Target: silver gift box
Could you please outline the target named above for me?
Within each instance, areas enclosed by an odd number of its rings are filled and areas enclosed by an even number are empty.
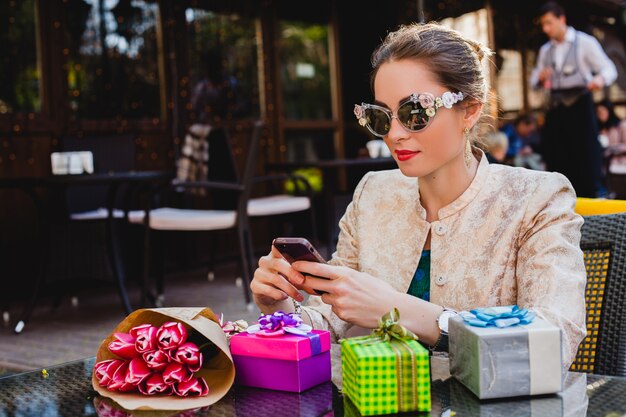
[[[450,373],[480,399],[485,399],[558,393],[562,390],[562,378],[561,329],[536,316],[532,323],[504,328],[490,327],[484,328],[471,326],[465,323],[461,317],[455,317],[449,321],[449,341]]]

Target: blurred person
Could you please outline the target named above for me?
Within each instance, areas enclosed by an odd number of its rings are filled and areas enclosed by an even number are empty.
[[[226,72],[221,50],[217,48],[212,48],[204,56],[204,77],[197,82],[193,89],[190,101],[195,117],[192,123],[187,130],[177,163],[177,178],[182,181],[203,181],[208,179],[209,149],[209,136],[214,126],[225,120],[241,115],[246,109],[245,101],[241,93],[237,79]],[[202,189],[193,189],[190,193],[204,195],[206,190]]]
[[[482,140],[484,147],[485,151],[485,155],[490,163],[505,163],[509,144],[507,137],[503,132],[495,131],[497,132],[491,132],[485,135]]]
[[[205,66],[205,72],[204,77],[197,82],[193,89],[191,97],[191,104],[196,116],[196,123],[214,125],[226,119],[234,118],[246,112],[247,106],[241,91],[239,81],[232,75],[227,73],[222,52],[219,48],[215,48],[208,51],[203,58]]]
[[[507,160],[512,161],[513,165],[536,170],[544,170],[544,166],[541,155],[538,152],[540,145],[540,136],[538,131],[536,118],[531,113],[522,113],[511,123],[506,124],[500,129],[507,137],[509,146],[506,156]]]
[[[596,104],[596,114],[598,119],[599,131],[599,140],[604,149],[604,156],[611,159],[608,168],[610,172],[623,174],[626,173],[626,121],[619,118],[615,112],[613,104],[607,98]]]
[[[597,197],[602,191],[601,173],[602,151],[598,139],[598,128],[591,92],[612,84],[617,78],[616,68],[595,38],[567,25],[565,13],[562,7],[556,3],[550,2],[541,7],[540,21],[543,32],[549,37],[549,41],[540,48],[537,64],[531,76],[531,84],[536,88],[542,88],[550,92],[549,107],[542,133],[542,154],[548,170],[563,173],[571,182],[578,196]]]

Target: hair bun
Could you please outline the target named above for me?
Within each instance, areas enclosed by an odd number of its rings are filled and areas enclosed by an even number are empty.
[[[481,43],[480,42],[469,39],[465,39],[465,41],[471,48],[475,53],[477,56],[479,61],[482,61],[485,56],[489,56],[493,55],[493,53],[490,48],[489,48],[485,46]]]

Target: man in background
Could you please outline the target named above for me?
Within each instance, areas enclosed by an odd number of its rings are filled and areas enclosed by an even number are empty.
[[[617,74],[615,66],[605,53],[596,39],[567,25],[565,13],[562,7],[556,3],[550,2],[544,5],[540,12],[540,21],[543,32],[549,37],[549,41],[540,48],[537,64],[530,80],[534,87],[548,89],[550,96],[549,107],[542,133],[542,150],[547,170],[561,172],[570,180],[578,196],[595,197],[601,193],[601,167],[602,153],[598,138],[598,127],[591,92],[609,85],[615,81]]]

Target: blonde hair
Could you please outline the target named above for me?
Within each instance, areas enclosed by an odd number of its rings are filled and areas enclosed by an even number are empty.
[[[482,143],[486,151],[492,153],[498,150],[504,150],[505,152],[508,148],[508,139],[505,133],[498,131],[485,134],[482,139]]]
[[[372,70],[370,82],[372,90],[377,72],[382,64],[393,61],[407,59],[419,61],[427,66],[436,78],[439,83],[450,91],[463,93],[467,100],[487,105],[488,90],[486,79],[481,62],[484,57],[492,55],[491,50],[477,42],[463,36],[460,32],[447,28],[436,23],[415,23],[410,25],[402,26],[397,30],[389,33],[383,41],[373,53],[371,58]]]

